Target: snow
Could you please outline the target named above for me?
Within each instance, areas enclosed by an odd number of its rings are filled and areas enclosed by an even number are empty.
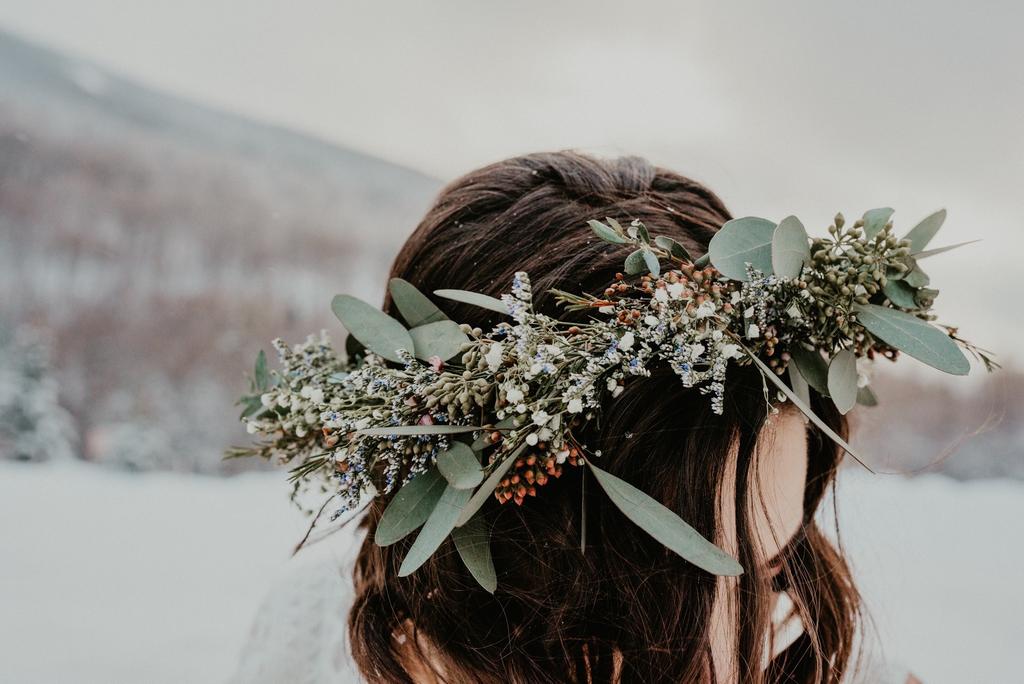
[[[4,542],[0,588],[0,682],[221,682],[233,672],[256,609],[273,580],[288,576],[290,549],[305,530],[305,520],[287,501],[283,473],[257,473],[222,479],[164,473],[132,474],[77,463],[26,464],[0,463],[0,533]],[[1024,588],[1018,580],[1024,560],[1018,522],[1024,513],[1024,483],[1007,481],[959,483],[936,475],[907,480],[850,470],[842,475],[838,494],[843,538],[889,656],[907,665],[928,684],[980,681],[997,684],[1020,681],[1016,657],[1024,625]],[[329,542],[346,546],[351,536]]]

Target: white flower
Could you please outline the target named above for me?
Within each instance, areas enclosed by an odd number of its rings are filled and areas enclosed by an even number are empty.
[[[605,306],[599,307],[598,311],[603,314],[609,314],[614,313],[614,306]]]
[[[606,387],[608,391],[613,391],[618,385],[618,381],[614,378],[608,378],[606,383]]]
[[[274,402],[274,394],[269,392],[261,395],[260,399],[263,406],[269,408],[273,406]]]
[[[722,356],[727,359],[737,358],[741,356],[741,348],[735,344],[727,343],[720,346],[719,349]]]
[[[544,427],[539,430],[537,434],[539,440],[547,442],[551,440],[554,436],[553,432],[549,427]]]
[[[660,323],[660,319],[653,315],[647,315],[644,320],[645,324],[651,327],[656,327]]]
[[[723,337],[723,332],[719,329],[715,329],[711,334],[712,340],[716,341],[720,341]]]
[[[714,315],[715,311],[714,303],[710,301],[705,301],[696,309],[695,316],[698,318],[705,318]]]
[[[506,399],[511,404],[519,404],[524,398],[524,394],[522,390],[517,387],[512,387],[506,390]]]
[[[545,349],[550,356],[555,357],[561,356],[562,352],[561,348],[555,345],[546,345]]]
[[[670,297],[674,299],[679,299],[682,295],[685,289],[684,283],[679,282],[674,282],[676,283],[671,283],[667,286],[667,290]]]
[[[570,400],[567,404],[567,409],[569,413],[576,414],[582,412],[583,408],[583,403],[581,399],[577,397]]]
[[[489,369],[493,372],[497,371],[501,364],[503,353],[503,345],[499,342],[493,342],[490,347],[484,358],[488,365]]]
[[[313,388],[309,390],[308,397],[311,402],[315,404],[322,404],[324,399],[324,391],[320,388]]]
[[[563,464],[567,459],[570,453],[569,450],[565,449],[560,451],[556,453],[556,464]]]
[[[246,421],[246,430],[248,434],[255,434],[259,431],[259,427],[257,423],[250,421]]]
[[[669,294],[665,288],[657,288],[655,291],[654,297],[658,302],[665,303],[669,300]]]
[[[635,335],[630,331],[625,332],[619,340],[618,348],[624,351],[631,349],[635,341]]]
[[[355,422],[355,426],[354,426],[356,430],[367,429],[372,423],[372,417],[365,417]]]
[[[544,426],[549,421],[550,417],[546,411],[542,410],[537,410],[532,415],[532,420],[535,425],[540,426]]]
[[[756,324],[752,323],[748,326],[747,333],[747,337],[752,339],[760,336],[760,329]]]
[[[616,398],[624,391],[624,387],[620,385],[616,385],[616,386],[612,392],[612,398]]]
[[[300,438],[305,436],[307,433],[307,428],[303,425],[299,425],[301,426],[296,427],[295,432],[296,436]]]
[[[741,292],[738,290],[736,290],[731,293],[730,300],[733,305],[738,304],[741,299]]]
[[[525,403],[521,403],[516,406],[516,409],[517,413],[522,414],[526,412],[527,410],[527,406]]]
[[[535,446],[539,440],[537,433],[530,433],[525,439],[526,443],[531,446]]]
[[[692,344],[689,349],[692,357],[698,357],[703,354],[706,350],[703,344]]]
[[[745,318],[750,318],[754,316],[756,312],[754,308],[752,307],[748,307],[750,308],[745,309],[744,314],[743,314]]]

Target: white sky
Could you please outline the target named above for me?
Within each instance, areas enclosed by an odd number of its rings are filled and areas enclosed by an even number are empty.
[[[66,0],[0,0],[0,26],[54,47],[88,57],[146,84],[249,116],[279,123],[448,178],[484,163],[521,152],[576,147],[603,154],[637,153],[706,182],[724,198],[735,214],[757,214],[776,219],[796,212],[814,233],[839,209],[852,217],[873,206],[893,206],[903,230],[939,206],[951,215],[935,245],[981,237],[985,242],[933,259],[927,268],[944,293],[938,307],[970,337],[1008,355],[1024,329],[1018,274],[1024,239],[1024,44],[1019,37],[1024,5],[1008,2],[957,3],[925,1],[839,3],[589,2],[370,2],[238,0]]]

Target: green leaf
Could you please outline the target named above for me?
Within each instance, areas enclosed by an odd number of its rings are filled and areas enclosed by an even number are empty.
[[[458,434],[471,432],[482,429],[478,426],[444,425],[406,425],[358,429],[355,434],[369,436],[403,436],[433,434]]]
[[[910,309],[917,308],[915,297],[916,289],[902,280],[887,279],[886,283],[882,287],[883,292],[890,301],[897,306]]]
[[[463,345],[470,339],[460,329],[458,324],[449,320],[442,320],[413,328],[408,332],[414,343],[415,356],[424,361],[435,355],[443,360],[448,360],[460,353]]]
[[[918,260],[953,250],[973,243],[980,242],[980,239],[972,240],[923,251],[917,252],[911,255],[914,259]]]
[[[450,533],[459,554],[470,573],[486,591],[493,594],[497,587],[497,578],[490,547],[490,532],[486,522],[482,516],[475,516],[471,520],[461,527],[457,527]]]
[[[969,362],[955,342],[946,333],[914,315],[878,305],[868,304],[854,306],[858,323],[876,337],[891,346],[937,369],[956,375],[966,375],[970,369]]]
[[[242,419],[253,416],[263,408],[260,396],[254,394],[253,396],[243,397],[238,403],[244,406],[239,418]]]
[[[877,236],[882,230],[891,217],[894,212],[893,208],[877,208],[865,212],[863,216],[865,236],[870,240]]]
[[[673,257],[685,262],[692,262],[693,260],[689,253],[680,243],[673,239],[666,236],[657,236],[654,241],[656,245],[666,251]]]
[[[864,406],[871,407],[878,405],[878,400],[872,389],[869,386],[859,387],[856,399],[857,403]]]
[[[466,524],[472,517],[494,493],[494,491],[502,478],[512,465],[517,457],[526,450],[527,445],[523,443],[507,455],[494,469],[488,477],[476,491],[464,508],[456,524],[458,527]]]
[[[767,275],[772,273],[772,241],[776,224],[766,219],[754,217],[746,217],[727,221],[710,241],[708,254],[712,265],[726,277],[733,280],[747,281],[746,264],[750,263],[754,268]]]
[[[737,338],[734,338],[760,371],[762,375],[772,383],[814,424],[828,437],[866,469],[870,472],[874,472],[858,455],[846,441],[813,412],[809,405],[805,403],[792,391],[780,377]]]
[[[857,381],[856,357],[852,351],[845,349],[835,354],[830,361],[828,369],[828,385],[829,393],[838,410],[844,414],[850,411],[856,403],[857,392],[858,388]]]
[[[625,244],[630,241],[616,233],[612,228],[596,220],[589,220],[587,223],[596,235],[601,239],[607,242],[615,244]]]
[[[419,474],[400,487],[385,510],[377,526],[374,538],[375,543],[380,546],[387,546],[400,540],[424,523],[440,498],[448,484],[436,468]]]
[[[587,463],[601,487],[624,515],[655,539],[686,560],[714,575],[727,576],[736,576],[743,573],[743,569],[735,559],[709,541],[672,511],[637,488],[625,481],[597,467],[588,458]]]
[[[650,236],[648,230],[645,225],[641,222],[636,222],[633,226],[636,230],[639,238],[642,243],[648,246],[651,242]]]
[[[649,249],[643,249],[643,258],[648,271],[655,277],[660,276],[660,264],[656,255]]]
[[[929,276],[918,266],[915,260],[913,269],[902,278],[902,281],[911,287],[916,289],[927,286],[930,282]]]
[[[439,470],[451,486],[460,489],[471,489],[480,483],[483,478],[483,473],[480,463],[469,446],[461,442],[452,442],[448,449],[440,453],[437,457],[437,465]]]
[[[476,306],[508,315],[508,309],[504,302],[499,299],[483,294],[453,289],[441,289],[434,292],[437,296],[451,300]]]
[[[794,392],[805,404],[810,405],[811,400],[809,384],[797,367],[795,363],[791,363],[788,367],[790,384]]]
[[[647,272],[647,266],[644,257],[644,250],[638,249],[628,255],[624,264],[624,270],[627,275],[638,275]]]
[[[946,216],[946,210],[942,209],[930,215],[924,219],[908,232],[904,239],[911,240],[910,251],[914,253],[923,251],[944,223]]]
[[[398,573],[401,578],[407,576],[416,570],[436,551],[455,527],[456,522],[464,506],[472,494],[472,490],[454,488],[449,484],[443,492],[402,562]]]
[[[254,377],[257,389],[264,392],[268,389],[269,383],[269,375],[267,367],[267,361],[265,352],[261,349],[257,356],[254,368]]]
[[[800,277],[804,264],[810,260],[809,238],[804,227],[797,217],[789,216],[782,220],[774,230],[771,250],[773,273],[779,277],[792,278]]]
[[[409,328],[414,328],[432,323],[447,320],[447,316],[421,292],[409,282],[400,278],[392,278],[389,282],[389,291],[395,304]]]
[[[413,342],[408,333],[400,322],[365,302],[349,295],[336,295],[332,301],[332,310],[350,334],[368,349],[391,361],[402,362],[396,351],[403,349],[412,352],[414,348]]]
[[[827,382],[828,374],[828,364],[818,351],[806,349],[798,344],[794,344],[790,351],[791,357],[799,372],[811,387],[823,396],[829,397]]]

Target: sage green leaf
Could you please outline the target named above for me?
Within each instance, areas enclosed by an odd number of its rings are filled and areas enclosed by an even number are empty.
[[[683,245],[673,239],[666,236],[657,236],[654,241],[657,246],[668,252],[671,256],[686,262],[692,263],[693,259]]]
[[[891,217],[894,212],[893,208],[877,208],[865,212],[863,216],[864,224],[863,229],[866,237],[870,240],[877,236],[882,230]]]
[[[471,489],[480,483],[483,478],[483,473],[480,463],[469,446],[461,442],[452,442],[448,449],[441,452],[437,457],[437,465],[439,470],[451,486],[460,489]]]
[[[918,288],[915,293],[915,301],[924,308],[930,307],[939,293],[940,290],[928,288]]]
[[[260,396],[254,395],[252,396],[244,397],[237,403],[243,405],[243,410],[238,418],[243,419],[252,416],[261,410],[263,407]]]
[[[734,338],[741,347],[761,372],[762,376],[767,379],[773,384],[815,425],[827,436],[862,466],[870,472],[875,472],[858,455],[846,441],[813,412],[809,405],[802,401],[776,373],[762,361],[748,348],[744,345],[738,339]]]
[[[434,294],[440,297],[480,307],[508,315],[508,309],[504,302],[499,299],[483,294],[453,289],[443,289],[434,291]]]
[[[496,423],[490,428],[483,428],[482,434],[475,440],[471,446],[472,450],[476,452],[480,452],[492,445],[489,439],[490,434],[495,431],[504,432],[508,431],[516,426],[516,417],[512,416],[504,419]]]
[[[624,270],[627,275],[638,275],[644,273],[648,270],[644,255],[644,250],[638,249],[629,254],[624,263]]]
[[[440,424],[442,425],[406,425],[366,428],[357,430],[355,434],[369,436],[403,436],[433,434],[458,434],[471,432],[482,429],[478,426],[468,426]]]
[[[910,256],[918,260],[946,252],[971,244],[978,242],[980,242],[980,238],[941,247],[914,253]]]
[[[497,579],[490,546],[490,532],[485,519],[481,516],[474,516],[468,523],[451,531],[451,535],[460,556],[470,573],[486,591],[493,594],[497,587]]]
[[[266,391],[269,387],[269,375],[267,367],[267,361],[265,352],[261,349],[257,356],[254,368],[254,377],[257,389],[261,391]]]
[[[439,547],[455,527],[456,522],[464,506],[472,494],[472,490],[454,488],[449,484],[440,497],[402,562],[398,573],[400,577],[408,576],[422,565]]]
[[[332,310],[350,334],[371,351],[390,361],[402,362],[396,351],[403,349],[412,352],[414,348],[412,340],[400,322],[365,302],[349,295],[336,295],[332,301]]]
[[[845,349],[836,353],[831,359],[828,369],[828,385],[829,393],[838,410],[844,414],[848,412],[855,406],[858,388],[857,381],[856,357],[852,351]]]
[[[829,397],[827,382],[828,374],[828,364],[818,351],[807,349],[796,343],[790,350],[791,358],[797,369],[810,386],[823,396]]]
[[[400,278],[392,278],[389,282],[389,291],[395,304],[409,328],[414,328],[432,323],[447,320],[447,316],[428,298],[409,282]]]
[[[864,406],[871,407],[878,405],[878,400],[872,389],[868,386],[860,387],[857,394],[857,403]]]
[[[914,253],[923,251],[944,223],[946,216],[946,210],[942,209],[930,215],[924,219],[908,232],[904,239],[910,240],[910,252]]]
[[[917,288],[926,287],[930,282],[930,277],[914,261],[914,268],[902,278],[902,281],[911,287],[917,289]]]
[[[599,468],[588,459],[587,464],[601,487],[624,515],[655,539],[686,560],[714,575],[727,576],[737,576],[743,573],[743,569],[735,559],[709,541],[672,511],[631,484]]]
[[[660,264],[656,255],[649,249],[643,249],[643,258],[647,268],[651,275],[657,278],[660,274]]]
[[[400,487],[386,508],[378,524],[374,537],[375,543],[380,546],[387,546],[400,540],[424,523],[440,498],[448,484],[436,468],[418,474]]]
[[[883,292],[890,301],[897,306],[904,308],[913,309],[917,307],[915,296],[916,289],[903,280],[888,279],[882,289]]]
[[[800,277],[804,264],[810,260],[809,238],[804,227],[797,217],[789,216],[782,220],[774,230],[771,250],[773,273],[779,277],[792,278]]]
[[[809,384],[793,362],[788,367],[790,384],[794,392],[805,404],[810,405],[811,400]]]
[[[638,236],[641,242],[646,245],[649,245],[651,242],[650,236],[647,228],[643,223],[637,222],[635,226]]]
[[[954,375],[966,375],[970,370],[969,362],[955,342],[948,334],[914,315],[879,305],[868,304],[854,306],[857,317],[857,322],[873,335],[891,346],[935,368]]]
[[[588,224],[595,234],[601,239],[607,242],[615,244],[625,244],[630,241],[618,234],[610,227],[596,220],[589,220]]]
[[[448,360],[460,353],[463,345],[470,339],[462,331],[457,323],[449,320],[443,320],[419,326],[409,330],[409,334],[413,341],[416,357],[426,361],[434,355],[444,360]]]
[[[746,264],[751,264],[755,269],[767,275],[772,273],[772,241],[776,224],[766,219],[754,217],[746,217],[727,221],[710,241],[708,254],[712,265],[726,277],[733,280],[747,281]]]
[[[488,477],[476,491],[468,503],[464,506],[463,511],[456,523],[458,527],[466,524],[488,499],[494,495],[494,491],[501,480],[517,458],[526,450],[527,445],[523,443],[506,456],[494,469]]]

